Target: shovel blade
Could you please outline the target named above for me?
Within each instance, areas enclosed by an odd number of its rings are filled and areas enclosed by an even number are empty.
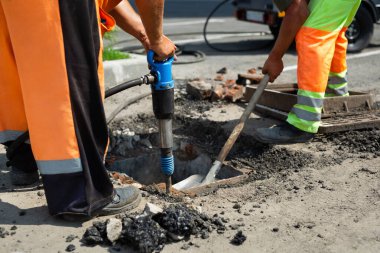
[[[177,190],[184,190],[188,189],[201,185],[203,178],[204,180],[204,175],[199,174],[195,174],[173,185],[172,187]]]

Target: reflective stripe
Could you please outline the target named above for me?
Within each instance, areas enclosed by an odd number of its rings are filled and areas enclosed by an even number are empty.
[[[348,85],[346,84],[348,83],[343,83],[341,84],[328,84],[327,87],[331,89],[337,89],[341,88]]]
[[[8,141],[12,141],[16,139],[24,133],[25,132],[21,131],[8,130],[6,131],[1,131],[0,134],[0,143],[3,143]]]
[[[293,107],[291,111],[299,118],[304,120],[311,121],[320,121],[321,119],[321,114],[319,113],[315,113],[303,110],[296,107]]]
[[[348,87],[349,86],[346,85],[342,86],[343,87],[332,89],[334,88],[327,87],[326,91],[326,95],[329,94],[333,94],[337,96],[343,96],[347,94],[348,94]]]
[[[298,89],[297,95],[299,95],[307,97],[323,99],[324,97],[324,92],[316,92],[308,91],[300,89]]]
[[[39,169],[41,174],[47,175],[62,174],[74,173],[78,172],[82,172],[82,168],[81,161],[78,157],[78,159],[60,160],[39,161],[37,161],[37,165]]]
[[[321,121],[308,121],[298,118],[294,113],[290,112],[288,115],[287,122],[296,127],[306,132],[313,133],[317,133],[318,131],[318,129],[321,123]]]
[[[344,75],[344,77],[335,76],[331,76],[330,78],[329,76],[328,83],[329,84],[342,84],[347,83],[347,79]]]
[[[317,113],[317,114],[322,112],[322,108],[313,107],[297,104],[296,104],[293,106],[299,109],[313,113]]]
[[[347,74],[347,69],[343,70],[345,71],[339,72],[334,72],[330,70],[329,77],[337,76],[340,77],[345,77]]]
[[[338,95],[328,93],[326,93],[326,97],[337,97]],[[343,95],[339,95],[341,97],[349,96],[349,93],[347,93]]]
[[[313,107],[322,108],[323,104],[323,99],[313,98],[300,95],[298,95],[297,98],[297,104]]]

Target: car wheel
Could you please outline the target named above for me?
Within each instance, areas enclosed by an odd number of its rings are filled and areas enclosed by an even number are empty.
[[[369,12],[362,4],[355,16],[354,20],[348,28],[346,32],[346,36],[348,40],[348,52],[358,52],[367,47],[371,40],[373,33],[374,28],[373,21]]]

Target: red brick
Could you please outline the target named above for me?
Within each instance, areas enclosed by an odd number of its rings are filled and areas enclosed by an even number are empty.
[[[244,87],[241,85],[233,85],[232,87],[228,88],[225,95],[225,99],[230,101],[235,102],[240,99],[243,98],[244,92]]]

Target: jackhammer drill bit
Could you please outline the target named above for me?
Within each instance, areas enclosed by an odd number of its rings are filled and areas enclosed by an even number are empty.
[[[172,125],[172,119],[174,112],[174,82],[172,78],[172,64],[175,58],[171,57],[163,62],[158,62],[153,59],[154,55],[154,51],[149,51],[147,55],[151,70],[151,74],[155,76],[155,82],[151,85],[152,93],[153,109],[155,116],[158,120],[159,126],[160,143],[161,155],[161,167],[162,173],[165,175],[166,191],[169,195],[171,191],[171,177],[174,172],[173,140]]]

